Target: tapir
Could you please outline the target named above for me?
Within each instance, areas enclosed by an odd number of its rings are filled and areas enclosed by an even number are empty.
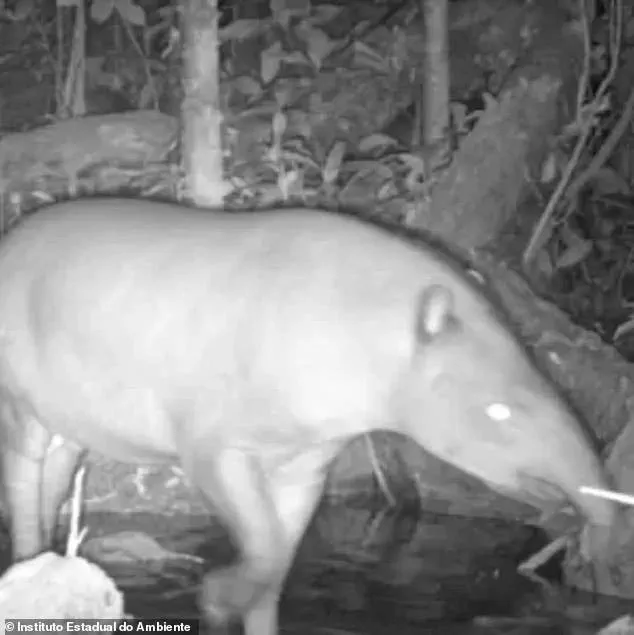
[[[278,599],[296,549],[320,498],[329,463],[352,437],[381,428],[405,434],[429,452],[507,495],[575,506],[585,518],[597,550],[607,548],[605,536],[617,515],[613,502],[580,494],[580,485],[608,488],[610,483],[584,424],[523,346],[480,278],[428,236],[389,228],[353,215],[301,208],[243,212],[199,210],[176,204],[130,199],[91,199],[57,203],[26,218],[0,242],[0,399],[2,462],[14,557],[20,561],[50,547],[60,505],[67,496],[72,477],[88,450],[131,464],[177,463],[226,525],[241,551],[237,563],[204,576],[201,593],[201,608],[211,620],[243,619],[246,635],[276,635],[278,626]]]

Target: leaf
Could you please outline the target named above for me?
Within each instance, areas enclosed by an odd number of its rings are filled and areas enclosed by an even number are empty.
[[[326,4],[321,4],[314,7],[310,16],[306,18],[306,22],[315,25],[323,24],[332,20],[343,11],[342,7]]]
[[[301,166],[305,168],[317,168],[319,167],[315,161],[310,157],[297,151],[285,149],[283,156],[285,160],[291,163]]]
[[[137,99],[137,107],[140,109],[144,109],[152,107],[155,103],[155,91],[153,87],[150,83],[146,83],[143,87]]]
[[[282,61],[291,64],[296,64],[307,65],[308,63],[305,55],[300,51],[293,51],[289,52],[286,52],[283,57]]]
[[[399,158],[409,169],[406,180],[407,186],[409,191],[412,192],[418,188],[427,180],[429,172],[428,166],[426,160],[421,156],[417,154],[405,153],[399,153]]]
[[[497,108],[499,104],[498,100],[489,93],[486,92],[482,94],[482,98],[485,107],[485,111],[491,108]]]
[[[270,9],[274,20],[285,28],[289,25],[291,17],[297,17],[303,18],[309,17],[311,9],[309,0],[270,0]]]
[[[287,118],[285,114],[279,111],[275,113],[272,122],[272,126],[274,138],[280,138],[286,129],[287,125]]]
[[[281,192],[277,184],[265,184],[258,187],[258,196],[259,202],[262,206],[267,207],[276,204],[278,204],[283,197]]]
[[[377,148],[382,150],[382,149],[390,147],[398,146],[398,141],[392,137],[388,135],[380,133],[374,133],[361,139],[358,146],[361,153],[369,153]]]
[[[558,172],[557,161],[555,154],[551,152],[543,163],[540,178],[540,183],[545,184],[552,183],[556,177]]]
[[[274,91],[275,97],[275,102],[280,110],[285,107],[291,103],[295,93],[292,86],[279,82],[275,87]]]
[[[366,68],[383,73],[387,73],[389,69],[389,62],[385,57],[370,47],[359,41],[355,41],[352,46],[353,54],[353,65],[362,68]]]
[[[116,9],[124,20],[135,26],[145,26],[146,22],[146,15],[144,9],[133,3],[132,0],[115,0],[115,5]]]
[[[33,0],[18,0],[13,15],[13,20],[22,20],[30,16],[34,8],[34,4]]]
[[[634,37],[634,20],[632,16],[630,16],[626,23],[625,28],[625,36],[628,42],[633,35]]]
[[[110,17],[114,9],[115,0],[94,0],[91,6],[90,13],[92,19],[98,23],[103,23]]]
[[[268,26],[269,20],[247,19],[240,19],[218,30],[218,35],[220,42],[237,41],[242,41],[254,37],[263,31]]]
[[[537,271],[546,278],[549,279],[553,274],[554,270],[552,262],[546,250],[542,249],[537,254],[534,261],[534,266]]]
[[[285,11],[295,12],[302,11],[306,12],[310,10],[310,4],[309,0],[270,0],[270,10],[275,13]]]
[[[577,238],[577,242],[568,247],[564,252],[563,255],[557,258],[555,265],[557,269],[567,268],[578,264],[585,259],[592,249],[593,245],[591,241]]]
[[[261,57],[261,64],[260,73],[262,81],[267,84],[278,74],[281,65],[281,61],[285,54],[282,50],[280,42],[276,42],[271,46],[262,52]]]
[[[329,37],[325,32],[320,29],[313,28],[308,26],[304,26],[296,31],[307,46],[307,53],[313,64],[317,69],[321,68],[322,62],[331,52],[336,46],[337,42]]]
[[[458,102],[450,102],[450,110],[454,125],[458,131],[464,131],[467,115],[467,107],[464,103]]]
[[[231,83],[232,88],[244,95],[251,97],[259,95],[263,92],[260,83],[248,76],[238,76]]]
[[[424,174],[426,171],[427,163],[424,157],[418,154],[408,153],[400,153],[396,156],[402,161],[404,165],[415,171],[419,174]]]
[[[103,74],[103,65],[105,61],[105,56],[89,56],[85,58],[85,70],[87,74],[91,76],[95,75],[99,75]]]
[[[287,172],[279,175],[277,181],[278,186],[284,200],[287,200],[294,196],[301,194],[304,183],[304,178],[302,173],[298,170],[290,170]]]
[[[371,162],[358,162],[359,170],[351,180],[358,180],[372,174],[374,179],[378,182],[382,180],[386,180],[393,179],[394,175],[392,169],[388,166],[384,165],[377,161]]]
[[[371,28],[372,24],[370,20],[362,20],[356,24],[351,31],[351,35],[356,35],[365,33],[368,28]]]
[[[603,167],[595,173],[591,179],[597,193],[605,195],[610,194],[618,194],[629,195],[631,192],[631,188],[625,179],[614,170],[608,167]]]
[[[613,335],[613,342],[620,338],[626,335],[634,330],[634,316],[631,316],[627,321],[622,324],[618,326]]]
[[[286,10],[274,11],[271,6],[271,12],[273,17],[273,21],[279,25],[285,31],[289,29],[291,18],[291,12]]]
[[[275,104],[269,103],[262,103],[240,111],[236,116],[236,121],[251,118],[269,118],[273,116],[278,109]]]
[[[325,184],[333,184],[339,173],[345,152],[346,148],[346,144],[342,141],[338,141],[334,145],[328,155],[322,172],[323,178]]]

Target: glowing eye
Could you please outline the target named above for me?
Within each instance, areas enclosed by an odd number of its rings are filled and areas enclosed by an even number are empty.
[[[510,408],[506,405],[502,403],[494,403],[489,405],[486,409],[486,413],[492,420],[497,421],[505,421],[511,418],[511,412]]]

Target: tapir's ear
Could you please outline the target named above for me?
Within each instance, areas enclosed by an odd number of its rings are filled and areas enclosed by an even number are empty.
[[[417,332],[420,338],[425,339],[433,338],[444,332],[449,326],[453,318],[454,298],[452,293],[447,287],[440,285],[432,285],[422,291],[419,300],[417,323]]]

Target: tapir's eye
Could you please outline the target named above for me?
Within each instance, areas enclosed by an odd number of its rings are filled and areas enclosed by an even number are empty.
[[[492,403],[487,406],[486,411],[487,415],[493,420],[498,422],[505,421],[511,418],[511,409],[506,405],[502,403]]]

